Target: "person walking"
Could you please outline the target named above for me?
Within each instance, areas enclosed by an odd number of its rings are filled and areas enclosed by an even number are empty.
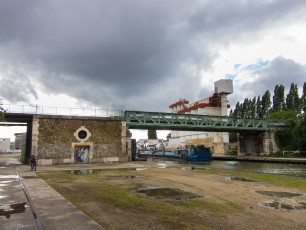
[[[35,170],[36,172],[37,163],[36,156],[32,154],[30,156],[30,160],[31,170]]]

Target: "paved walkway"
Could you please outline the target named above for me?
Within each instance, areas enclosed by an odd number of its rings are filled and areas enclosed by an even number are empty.
[[[0,229],[3,230],[22,229],[27,230],[38,229],[35,219],[31,210],[29,204],[22,187],[19,176],[16,170],[15,166],[21,163],[15,159],[6,159],[0,158]]]
[[[11,159],[4,159],[0,158],[0,230],[15,229],[41,229],[64,230],[71,229],[75,230],[94,229],[103,229],[103,228],[63,197],[35,174],[35,172],[30,170],[30,166],[26,165],[18,165],[18,161]],[[24,184],[24,190],[22,187]]]

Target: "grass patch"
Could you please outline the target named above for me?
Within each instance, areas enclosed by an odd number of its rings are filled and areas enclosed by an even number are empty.
[[[246,178],[255,180],[259,181],[268,182],[275,185],[293,188],[300,189],[306,189],[306,180],[302,178],[298,178],[283,176],[267,174],[250,172],[233,170],[217,169],[209,169],[205,170],[197,171],[211,174],[223,175],[227,175],[239,177],[246,177]]]
[[[200,200],[186,201],[186,203],[178,202],[171,202],[161,201],[145,195],[136,193],[134,189],[140,183],[129,179],[129,184],[122,186],[120,179],[114,180],[109,180],[110,176],[117,176],[126,173],[130,173],[130,171],[125,172],[121,170],[119,171],[109,171],[96,174],[80,175],[75,175],[68,171],[52,172],[46,172],[38,173],[38,175],[63,196],[74,204],[102,226],[111,226],[104,218],[97,216],[96,209],[87,204],[95,204],[98,210],[104,210],[109,216],[112,211],[114,216],[122,218],[128,214],[126,221],[134,221],[137,227],[137,221],[149,221],[151,220],[168,229],[209,229],[200,220],[193,220],[193,212],[197,202],[199,208],[203,208],[210,212],[216,213],[220,212],[224,213],[225,210],[229,210],[229,206],[210,203]],[[101,212],[97,215],[102,215],[106,213]],[[122,226],[117,226],[117,228],[122,228]]]
[[[207,200],[201,199],[199,200],[190,200],[182,201],[180,202],[183,207],[187,207],[192,209],[195,210],[205,209],[214,214],[219,214],[217,213],[224,214],[236,211],[243,211],[243,208],[238,204],[232,203],[234,202],[218,203],[209,201]]]

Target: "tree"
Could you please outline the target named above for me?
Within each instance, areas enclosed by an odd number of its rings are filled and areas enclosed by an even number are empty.
[[[250,118],[256,118],[256,97],[254,97],[252,101],[249,102],[251,102],[250,107],[251,111],[250,116]]]
[[[294,131],[296,128],[298,123],[298,119],[296,111],[292,110],[283,110],[279,112],[274,112],[270,113],[269,120],[269,122],[281,122],[290,125],[290,129],[278,130],[275,133],[275,139],[278,146],[281,150],[296,150],[296,137],[297,137]]]
[[[303,86],[303,90],[302,95],[300,99],[300,103],[301,109],[305,111],[306,113],[306,82],[304,82]]]
[[[233,110],[231,109],[229,113],[229,117],[233,117]]]
[[[230,143],[234,143],[238,141],[237,133],[231,132],[229,134],[229,141]]]
[[[286,102],[286,109],[289,110],[294,110],[300,113],[300,101],[298,93],[298,88],[296,84],[292,83],[291,84],[290,89],[288,95],[287,93]]]
[[[306,151],[306,113],[304,113],[304,114],[298,125],[297,124],[296,129],[294,135],[296,138],[296,145],[298,150],[302,151]],[[301,155],[306,155],[305,153]]]
[[[241,117],[244,118],[248,118],[249,112],[250,111],[249,104],[249,99],[247,98],[246,97],[242,105],[241,110]]]
[[[240,118],[241,117],[240,104],[241,103],[237,102],[235,108],[233,112],[233,117],[236,118]]]
[[[148,132],[148,139],[157,139],[157,134],[156,130],[152,129],[149,129]]]
[[[171,137],[171,133],[170,133],[165,137],[168,139],[172,138]]]
[[[4,112],[0,111],[0,121],[4,120]]]
[[[292,110],[285,110],[278,112],[274,112],[270,113],[269,120],[271,122],[282,122],[292,125],[290,126],[295,126],[297,124],[298,120],[296,111]]]
[[[268,118],[271,105],[271,95],[269,91],[268,89],[262,97],[262,118]]]
[[[282,85],[276,85],[275,87],[273,99],[273,105],[272,110],[273,112],[277,112],[281,111],[285,109],[285,100],[284,95],[285,87]]]
[[[263,118],[263,115],[262,104],[260,96],[258,96],[256,104],[256,118]]]

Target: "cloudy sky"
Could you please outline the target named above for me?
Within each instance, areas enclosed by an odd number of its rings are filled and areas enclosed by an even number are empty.
[[[167,112],[170,105],[182,97],[192,101],[207,97],[213,93],[214,81],[221,79],[232,79],[234,84],[234,93],[228,97],[232,107],[246,97],[252,98],[262,94],[268,89],[272,93],[276,84],[283,84],[288,90],[292,81],[301,87],[306,80],[306,0],[195,0],[191,1],[181,0],[156,1],[138,0],[90,0],[86,1],[64,0],[0,0],[0,96],[4,103],[19,104],[36,104],[48,106],[87,107],[128,110],[161,111]]]

